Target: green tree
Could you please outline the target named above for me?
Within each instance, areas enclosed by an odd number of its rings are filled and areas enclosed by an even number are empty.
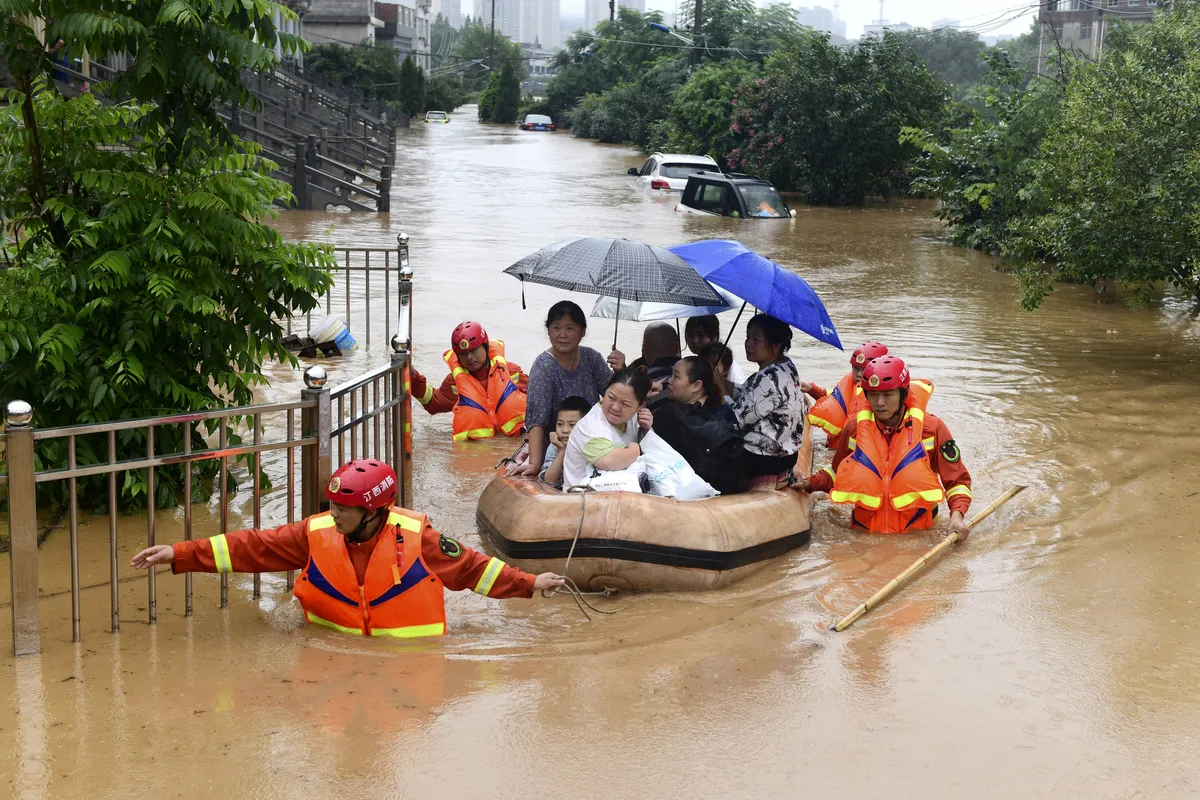
[[[526,66],[520,46],[498,32],[495,33],[494,64],[490,63],[492,54],[490,28],[476,24],[464,28],[459,37],[452,53],[451,61],[466,65],[461,74],[464,87],[469,92],[481,91],[487,85],[491,72],[499,72],[506,63],[511,64],[518,78],[523,78],[526,72]]]
[[[650,69],[664,52],[678,53],[678,40],[649,26],[650,22],[661,22],[661,14],[657,12],[643,14],[627,7],[619,7],[616,20],[599,22],[595,33],[579,31],[570,36],[556,60],[556,76],[547,88],[546,101],[550,114],[560,122],[566,121],[566,114],[588,95],[601,93],[616,86],[621,80],[634,81],[642,73]],[[664,105],[670,98],[661,98]]]
[[[734,110],[733,101],[739,85],[758,74],[758,67],[754,64],[740,59],[727,62],[707,65],[696,72],[678,91],[673,101],[667,108],[665,118],[652,126],[648,150],[709,155],[724,165],[734,146],[734,135],[730,128]]]
[[[905,191],[909,188],[908,164],[917,153],[915,146],[898,141],[902,127],[926,127],[942,117],[948,93],[946,85],[934,76],[906,42],[890,31],[883,38],[867,38],[848,50],[831,45],[827,35],[808,32],[766,62],[763,76],[743,83],[735,100],[737,110],[732,127],[738,142],[728,158],[731,166],[771,178],[780,188],[802,190],[811,202],[823,204],[859,204],[869,195]]]
[[[0,400],[23,399],[33,403],[38,426],[140,417],[251,402],[268,358],[295,363],[281,345],[282,319],[313,308],[331,281],[332,254],[315,246],[287,244],[265,223],[272,203],[290,197],[289,187],[271,178],[257,148],[233,138],[215,112],[219,102],[256,103],[239,81],[242,68],[270,68],[276,63],[275,44],[288,51],[303,43],[275,34],[273,20],[292,12],[272,2],[214,3],[201,0],[156,2],[35,2],[13,3],[0,22],[0,54],[13,70],[19,88],[0,111],[0,214],[17,237],[1,242],[5,267],[0,273]],[[66,101],[46,80],[47,55],[26,19],[51,18],[46,36],[65,40],[68,53],[125,53],[132,64],[112,85],[96,88],[131,100],[119,105],[102,104],[91,93]],[[181,487],[181,473],[164,468],[159,472],[158,502],[169,505]],[[146,456],[145,433],[135,430],[120,436],[118,458]],[[145,478],[130,472],[121,493],[125,506],[145,502]],[[158,430],[156,452],[177,452],[183,440],[178,425]],[[102,447],[84,438],[79,444],[81,464],[108,459]],[[81,486],[83,502],[106,502],[102,487],[86,479]],[[62,450],[40,445],[42,464],[63,464]],[[193,431],[193,446],[205,447],[200,431]]]
[[[427,80],[425,86],[425,110],[441,110],[451,112],[467,102],[467,94],[460,81],[455,76],[436,76]]]
[[[1042,141],[1057,122],[1062,103],[1062,87],[1053,81],[1037,80],[1022,91],[1027,75],[1003,50],[988,52],[985,84],[968,96],[969,104],[955,107],[960,116],[944,129],[904,129],[901,140],[916,145],[923,153],[914,164],[914,189],[940,201],[937,215],[948,223],[954,242],[995,253],[1002,251],[1011,222],[1030,209],[1026,186],[1030,183]]]
[[[1021,193],[1029,208],[1011,224],[1005,252],[1021,261],[1024,305],[1032,307],[1040,303],[1056,278],[1080,282],[1113,281],[1145,299],[1161,281],[1200,299],[1200,106],[1200,7],[1187,3],[1159,16],[1152,25],[1116,25],[1105,39],[1104,57],[1097,63],[1082,61],[1070,71],[1060,116],[1040,145],[1030,184]],[[1052,269],[1043,267],[1041,256],[1053,259]]]
[[[403,113],[410,117],[425,110],[425,78],[423,70],[418,66],[411,56],[407,56],[400,68],[399,90],[400,94],[400,103]]]
[[[687,58],[676,55],[663,55],[652,66],[632,80],[622,81],[602,94],[589,96],[567,115],[575,135],[614,143],[629,142],[645,149],[650,143],[653,129],[664,117],[676,92],[687,79]]]
[[[984,67],[981,55],[987,48],[975,33],[944,28],[933,30],[918,29],[901,34],[933,73],[955,88],[955,97],[962,98],[969,88],[983,83]]]
[[[517,75],[511,63],[505,63],[501,71],[500,78],[498,83],[494,122],[509,124],[516,122],[521,100],[520,79]]]

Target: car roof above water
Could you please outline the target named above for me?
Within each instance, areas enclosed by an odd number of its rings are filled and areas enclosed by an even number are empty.
[[[650,157],[659,158],[665,162],[680,163],[689,163],[709,165],[716,165],[716,161],[709,156],[704,155],[661,153],[652,153]]]

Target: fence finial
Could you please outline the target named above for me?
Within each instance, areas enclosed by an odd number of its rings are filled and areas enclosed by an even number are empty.
[[[391,347],[395,353],[400,353],[405,352],[408,348],[408,341],[398,333],[392,336],[391,343]]]
[[[33,412],[32,406],[27,402],[20,400],[13,400],[7,405],[6,412],[6,422],[7,426],[14,427],[27,426],[31,423]]]
[[[328,375],[324,367],[318,365],[308,366],[303,375],[306,386],[310,389],[317,389],[323,387],[327,383]]]

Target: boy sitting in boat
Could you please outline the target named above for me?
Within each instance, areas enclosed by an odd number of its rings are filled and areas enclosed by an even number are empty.
[[[538,479],[560,490],[563,488],[563,466],[567,442],[575,426],[592,409],[592,404],[582,397],[570,396],[565,399],[557,412],[556,427],[549,435],[550,443],[545,456],[545,465]]]

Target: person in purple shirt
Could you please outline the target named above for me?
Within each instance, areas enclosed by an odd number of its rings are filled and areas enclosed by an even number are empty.
[[[547,314],[546,327],[551,347],[536,358],[529,372],[525,424],[528,436],[529,458],[527,464],[510,466],[507,475],[537,477],[543,465],[549,430],[553,429],[559,405],[568,397],[579,396],[593,402],[598,400],[613,375],[613,369],[622,369],[626,363],[624,353],[614,349],[607,359],[594,349],[579,345],[587,330],[587,320],[581,308],[572,301],[560,301],[552,306]]]

